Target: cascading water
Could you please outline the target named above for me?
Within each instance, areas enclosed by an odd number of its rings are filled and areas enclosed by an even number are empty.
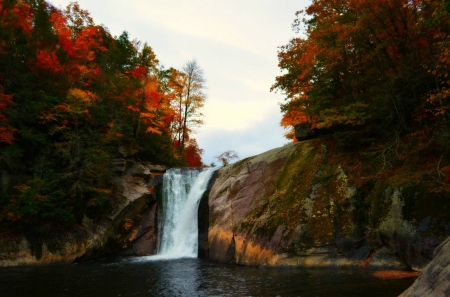
[[[163,181],[163,194],[162,200],[163,208],[159,228],[159,238],[158,255],[153,258],[162,259],[171,259],[180,258],[197,257],[198,245],[198,207],[200,199],[207,188],[208,183],[216,168],[208,169],[170,169],[164,174]]]

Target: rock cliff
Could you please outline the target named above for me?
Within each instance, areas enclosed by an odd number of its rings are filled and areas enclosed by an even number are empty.
[[[41,237],[34,237],[18,235],[0,238],[0,266],[35,265],[57,263],[70,263],[98,258],[107,254],[128,251],[137,255],[148,255],[156,253],[157,243],[157,203],[155,187],[162,181],[162,175],[165,170],[164,166],[157,166],[146,163],[122,159],[118,159],[114,161],[118,175],[117,182],[121,187],[122,193],[120,198],[114,202],[111,209],[107,211],[101,220],[95,222],[86,216],[83,220],[83,225],[72,231]]]
[[[392,185],[388,182],[373,180],[357,186],[350,182],[349,175],[353,172],[345,172],[339,164],[332,162],[327,147],[318,139],[288,145],[241,161],[220,169],[209,195],[209,231],[208,238],[209,258],[213,261],[252,265],[289,266],[354,266],[359,265],[392,269],[420,269],[431,260],[433,250],[450,232],[450,218],[436,215],[432,206],[422,210],[422,191]],[[434,197],[427,197],[429,203],[438,203]]]

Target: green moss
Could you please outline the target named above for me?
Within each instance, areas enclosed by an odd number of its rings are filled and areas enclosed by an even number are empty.
[[[287,158],[282,167],[276,174],[274,181],[274,187],[273,191],[261,199],[261,204],[250,212],[247,216],[245,220],[241,222],[237,229],[244,230],[252,229],[252,232],[265,237],[272,237],[280,225],[284,225],[289,229],[295,229],[298,224],[298,222],[308,220],[308,216],[305,212],[303,200],[308,199],[312,190],[313,182],[316,178],[322,182],[326,182],[330,179],[328,159],[324,164],[326,150],[318,145],[320,142],[315,140],[299,143],[294,151]],[[320,204],[325,208],[329,206],[328,196],[324,196],[326,201]]]
[[[243,159],[233,164],[232,165],[233,170],[240,170],[243,165],[255,157],[249,157],[244,159]]]
[[[374,228],[378,227],[379,225],[386,216],[388,214],[391,201],[390,197],[393,191],[393,189],[389,186],[387,182],[384,181],[377,183],[370,194],[369,199],[371,203],[371,209],[369,218],[371,227]]]

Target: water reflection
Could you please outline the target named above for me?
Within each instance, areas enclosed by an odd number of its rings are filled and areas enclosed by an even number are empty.
[[[381,297],[397,296],[413,282],[413,280],[380,280],[372,277],[370,272],[362,269],[353,270],[343,269],[285,269],[259,268],[217,264],[195,259],[184,259],[165,261],[148,261],[148,258],[130,258],[126,259],[111,259],[82,264],[25,268],[0,268],[0,280],[1,296],[125,296],[267,296],[317,296],[321,297],[336,296],[350,297],[354,296]]]

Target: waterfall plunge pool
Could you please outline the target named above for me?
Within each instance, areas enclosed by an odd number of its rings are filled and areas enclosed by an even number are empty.
[[[159,241],[158,255],[145,257],[111,258],[80,264],[30,267],[0,268],[0,293],[2,297],[12,297],[31,296],[35,297],[62,296],[165,296],[169,297],[186,296],[268,296],[361,297],[382,297],[397,296],[413,283],[413,279],[399,280],[383,280],[375,278],[368,269],[301,269],[248,267],[213,263],[195,258],[197,254],[198,242],[197,215],[198,203],[214,170],[193,170],[171,169],[165,174],[163,184],[163,210],[159,232],[161,237]]]
[[[195,258],[151,261],[146,257],[132,257],[128,258],[108,258],[81,264],[28,267],[0,268],[0,291],[2,297],[22,297],[91,296],[162,296],[166,297],[187,296],[263,296],[362,297],[384,297],[397,296],[413,283],[413,279],[399,280],[381,280],[372,276],[373,271],[365,269],[286,269],[250,267],[213,263]]]

